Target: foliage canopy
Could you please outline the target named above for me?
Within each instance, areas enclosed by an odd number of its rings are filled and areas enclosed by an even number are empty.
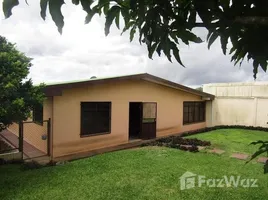
[[[207,41],[209,48],[216,39],[220,39],[222,51],[226,55],[228,41],[232,46],[228,53],[232,55],[231,60],[235,64],[242,63],[244,59],[253,60],[253,74],[255,79],[258,72],[259,67],[266,72],[267,68],[268,52],[268,13],[267,9],[268,5],[268,0],[170,0],[166,1],[162,0],[72,0],[73,4],[77,5],[81,4],[82,8],[87,14],[85,19],[85,23],[89,23],[95,14],[105,15],[106,19],[105,26],[105,34],[108,36],[111,24],[115,23],[118,28],[120,28],[120,24],[124,24],[123,31],[130,30],[130,40],[132,41],[135,34],[138,30],[139,36],[139,41],[147,46],[149,59],[156,51],[159,55],[163,52],[170,62],[172,55],[183,66],[179,52],[181,43],[189,44],[190,42],[201,43],[202,41],[192,30],[197,27],[202,27],[208,30]],[[45,20],[48,7],[48,9],[61,34],[64,24],[64,16],[62,15],[61,8],[65,0],[40,0],[41,17]],[[3,11],[6,18],[12,16],[12,7],[19,5],[19,0],[3,0]],[[120,23],[121,15],[125,23]]]
[[[37,86],[33,86],[31,79],[27,79],[31,65],[31,59],[27,57],[22,53],[17,50],[13,44],[8,42],[5,38],[0,36],[0,101],[0,132],[6,128],[6,127],[14,122],[18,122],[24,120],[28,118],[33,107],[41,104],[44,98],[44,96],[41,90],[44,85]]]

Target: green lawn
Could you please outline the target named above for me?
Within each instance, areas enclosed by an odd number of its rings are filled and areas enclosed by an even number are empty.
[[[204,153],[194,153],[186,152],[174,149],[159,147],[145,147],[141,148],[120,151],[96,156],[67,163],[66,165],[30,170],[22,170],[21,166],[17,165],[10,165],[0,166],[0,200],[9,199],[27,200],[36,199],[98,199],[102,200],[107,199],[161,199],[165,200],[170,199],[198,199],[196,200],[207,199],[267,199],[268,193],[268,175],[263,175],[262,165],[254,162],[246,165],[244,161],[233,159],[226,155],[219,155]],[[180,191],[179,177],[187,171],[211,178],[220,178],[225,175],[239,175],[243,178],[258,178],[258,188],[236,188],[232,187],[216,188],[201,187]],[[221,144],[222,148],[226,146],[229,152],[233,149],[239,151],[245,148],[245,152],[255,151],[252,149],[247,150],[247,143],[245,139],[249,134],[252,140],[268,138],[264,132],[251,132],[239,130],[220,130],[198,135],[195,137],[209,137],[214,138],[216,142],[219,142],[220,135],[224,135],[228,133],[233,136],[233,139],[224,139]],[[243,142],[239,143],[240,149],[228,146],[234,146],[232,140],[239,141],[239,137]],[[263,134],[264,138],[258,138]],[[215,134],[210,137],[209,134]]]
[[[250,143],[255,141],[260,140],[268,141],[268,133],[266,132],[261,131],[257,131],[238,129],[220,129],[218,130],[212,131],[200,134],[189,136],[187,137],[190,138],[198,138],[198,139],[211,141],[212,146],[211,144],[210,148],[216,148],[225,150],[227,155],[229,155],[236,152],[245,153],[252,155],[257,149],[260,146],[256,145],[249,145]]]

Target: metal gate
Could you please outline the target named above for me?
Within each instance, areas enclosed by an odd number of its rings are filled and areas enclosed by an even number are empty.
[[[44,120],[40,122],[29,121],[21,122],[19,124],[19,150],[24,153],[23,154],[23,159],[29,159],[42,157],[46,156],[50,156],[51,152],[51,121],[49,118],[48,120]]]

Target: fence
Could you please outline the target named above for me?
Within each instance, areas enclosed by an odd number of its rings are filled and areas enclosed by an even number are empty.
[[[17,151],[22,152],[22,159],[29,159],[45,156],[50,156],[50,125],[51,127],[50,119],[37,123],[32,121],[28,121],[17,123],[13,123],[8,129],[1,132],[0,136],[0,143],[1,147],[0,150],[0,154],[2,147],[6,152]]]
[[[19,148],[19,141],[18,137],[14,134],[7,130],[5,130],[0,133],[0,160],[8,161],[15,160],[21,160],[22,156],[22,153]]]
[[[34,158],[44,156],[50,156],[50,119],[38,123],[30,121],[23,122],[21,125],[22,136],[21,140],[22,148],[25,158]]]
[[[18,146],[16,146],[11,143],[2,135],[2,132],[0,135],[0,154],[10,153],[13,152],[17,152],[19,150]]]

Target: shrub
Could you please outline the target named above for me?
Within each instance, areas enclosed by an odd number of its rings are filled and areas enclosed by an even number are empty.
[[[154,141],[143,144],[141,145],[144,146],[164,146],[172,148],[174,148],[186,151],[194,152],[198,152],[198,147],[196,146],[208,146],[212,144],[208,141],[204,141],[194,138],[193,139],[187,138],[183,138],[179,136],[168,136],[170,137],[166,137],[158,139]],[[188,146],[182,146],[184,145],[190,145]]]

